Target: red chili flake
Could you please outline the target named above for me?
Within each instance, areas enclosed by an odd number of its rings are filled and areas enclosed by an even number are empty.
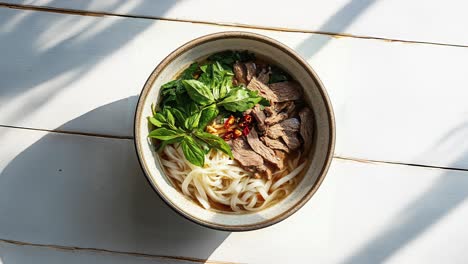
[[[235,120],[234,116],[231,115],[225,122],[224,124],[224,128],[227,129],[232,125],[234,124]]]
[[[225,133],[222,137],[223,139],[227,141],[228,140],[232,139],[234,134],[232,133],[234,132],[229,132]]]
[[[252,116],[248,114],[246,115],[244,115],[244,119],[245,123],[250,124],[252,121]]]
[[[242,132],[244,136],[247,136],[250,132],[250,130],[248,126],[245,126]]]
[[[236,139],[244,134],[243,133],[241,130],[236,129],[235,131],[234,129],[233,135],[234,139]]]

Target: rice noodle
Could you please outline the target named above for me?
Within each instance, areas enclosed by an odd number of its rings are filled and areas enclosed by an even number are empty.
[[[252,173],[245,170],[236,162],[220,151],[212,150],[205,158],[205,167],[201,168],[193,165],[184,158],[181,148],[173,145],[169,145],[164,148],[161,158],[162,164],[165,168],[168,176],[172,179],[174,184],[181,190],[184,195],[196,201],[202,206],[207,209],[212,209],[216,210],[218,207],[212,208],[213,203],[228,206],[232,211],[236,212],[257,211],[267,207],[278,201],[291,193],[297,182],[295,179],[305,166],[305,162],[298,166],[300,155],[293,160],[289,160],[286,168],[273,174],[273,180],[262,179],[255,179]]]

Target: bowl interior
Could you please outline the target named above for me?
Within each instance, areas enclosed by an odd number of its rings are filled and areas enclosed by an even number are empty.
[[[285,218],[300,208],[316,191],[327,171],[333,151],[334,143],[334,126],[333,113],[327,96],[318,78],[308,65],[303,61],[292,51],[276,41],[251,33],[230,32],[206,36],[188,43],[177,50],[166,58],[156,69],[147,81],[140,98],[135,119],[135,139],[139,158],[143,168],[150,182],[165,201],[184,216],[198,223],[214,228],[226,230],[249,230],[268,226]],[[179,192],[165,175],[158,156],[148,138],[148,122],[146,117],[151,115],[151,104],[158,102],[159,90],[161,85],[171,80],[178,73],[193,62],[217,52],[231,49],[235,50],[249,50],[277,65],[285,70],[299,82],[304,89],[305,100],[310,104],[314,114],[314,142],[308,157],[308,163],[305,169],[303,178],[294,191],[279,203],[258,212],[245,214],[227,214],[206,210]]]

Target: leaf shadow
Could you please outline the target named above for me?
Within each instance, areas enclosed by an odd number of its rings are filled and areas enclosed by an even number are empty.
[[[80,81],[81,77],[90,72],[102,61],[123,47],[151,26],[156,20],[140,19],[131,20],[112,17],[101,17],[55,12],[47,12],[31,10],[20,10],[5,8],[0,8],[0,51],[2,55],[2,63],[0,63],[0,73],[2,74],[0,94],[0,104],[6,104],[16,98],[21,98],[22,103],[21,108],[8,114],[5,122],[16,121],[24,118],[24,113],[35,111],[43,106],[71,84]],[[108,5],[111,9],[118,10],[124,7],[130,11],[145,8],[147,4],[143,2],[132,2],[137,4],[128,7],[128,1],[118,1]],[[157,12],[163,13],[170,9],[177,1],[162,1],[157,7]],[[60,5],[60,1],[54,0],[46,3],[51,6]],[[85,5],[86,0],[76,4],[78,8]]]
[[[394,254],[428,230],[468,199],[468,174],[465,169],[453,169],[449,170],[445,169],[426,191],[412,201],[394,217],[388,221],[389,223],[382,231],[378,233],[342,262],[347,264],[358,263],[381,263],[387,260]],[[447,142],[453,141],[456,138],[460,139],[465,137],[466,132],[468,129],[468,124],[465,124],[451,130],[440,140],[435,145],[432,149],[442,146]],[[458,158],[447,167],[455,168],[460,165],[460,161],[466,161],[468,158],[468,151],[465,150],[460,153]]]
[[[328,33],[332,32],[341,33],[355,20],[373,4],[378,0],[351,0],[346,4],[325,22],[318,30],[318,32]],[[305,40],[295,48],[300,54],[306,58],[311,58],[329,43],[332,37],[326,36],[319,38],[314,34]]]
[[[0,238],[19,240],[35,243],[52,243],[67,246],[90,247],[159,255],[194,257],[207,260],[217,247],[228,237],[230,233],[208,229],[191,222],[177,214],[164,203],[148,184],[137,160],[133,139],[100,138],[87,136],[48,133],[12,159],[0,174]],[[100,107],[66,123],[56,130],[67,131],[69,127],[83,126],[100,126],[99,121],[109,119],[113,114],[136,104],[137,96],[133,96]]]

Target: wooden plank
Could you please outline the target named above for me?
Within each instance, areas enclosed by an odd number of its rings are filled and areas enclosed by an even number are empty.
[[[141,256],[137,256],[126,254],[119,254],[104,252],[93,250],[82,250],[78,249],[70,250],[56,247],[46,246],[24,245],[0,241],[0,263],[5,264],[13,263],[22,264],[32,263],[43,264],[60,264],[64,263],[77,264],[86,263],[107,264],[122,264],[126,263],[145,264],[194,264],[199,262],[172,259],[159,257]]]
[[[123,18],[73,16],[40,12],[0,9],[1,38],[0,51],[4,63],[0,64],[1,85],[0,94],[1,113],[0,125],[52,129],[126,137],[132,137],[133,112],[139,92],[151,71],[171,51],[185,42],[202,35],[219,31],[237,29],[186,23]],[[468,93],[464,87],[468,57],[468,49],[449,47],[346,38],[335,38],[316,34],[288,33],[253,30],[284,42],[305,57],[318,73],[329,92],[334,107],[337,120],[337,155],[349,157],[460,168],[468,169],[468,159],[464,153],[468,146],[465,138],[468,106],[465,102]]]
[[[112,14],[195,21],[275,28],[282,28],[288,30],[331,32],[335,33],[377,37],[464,45],[468,45],[468,37],[463,33],[468,20],[464,11],[468,6],[465,1],[453,0],[441,2],[434,0],[425,1],[421,0],[408,2],[404,0],[384,1],[367,0],[363,1],[352,0],[316,1],[294,0],[290,1],[286,4],[280,1],[257,1],[239,0],[230,5],[220,2],[214,2],[207,0],[197,0],[179,1],[167,0],[154,2],[150,0],[132,1],[125,1],[121,0],[111,1],[86,0],[82,1],[49,1],[7,0],[6,3],[86,11],[93,12],[103,12]]]
[[[0,233],[0,238],[34,243],[106,249],[110,250],[249,263],[300,263],[306,260],[315,263],[380,263],[384,261],[399,263],[464,263],[468,235],[464,227],[468,209],[468,172],[434,169],[377,163],[365,163],[335,159],[328,175],[319,191],[299,212],[281,223],[262,230],[240,233],[219,232],[201,227],[186,220],[167,207],[153,192],[144,178],[137,162],[132,141],[0,128]]]

